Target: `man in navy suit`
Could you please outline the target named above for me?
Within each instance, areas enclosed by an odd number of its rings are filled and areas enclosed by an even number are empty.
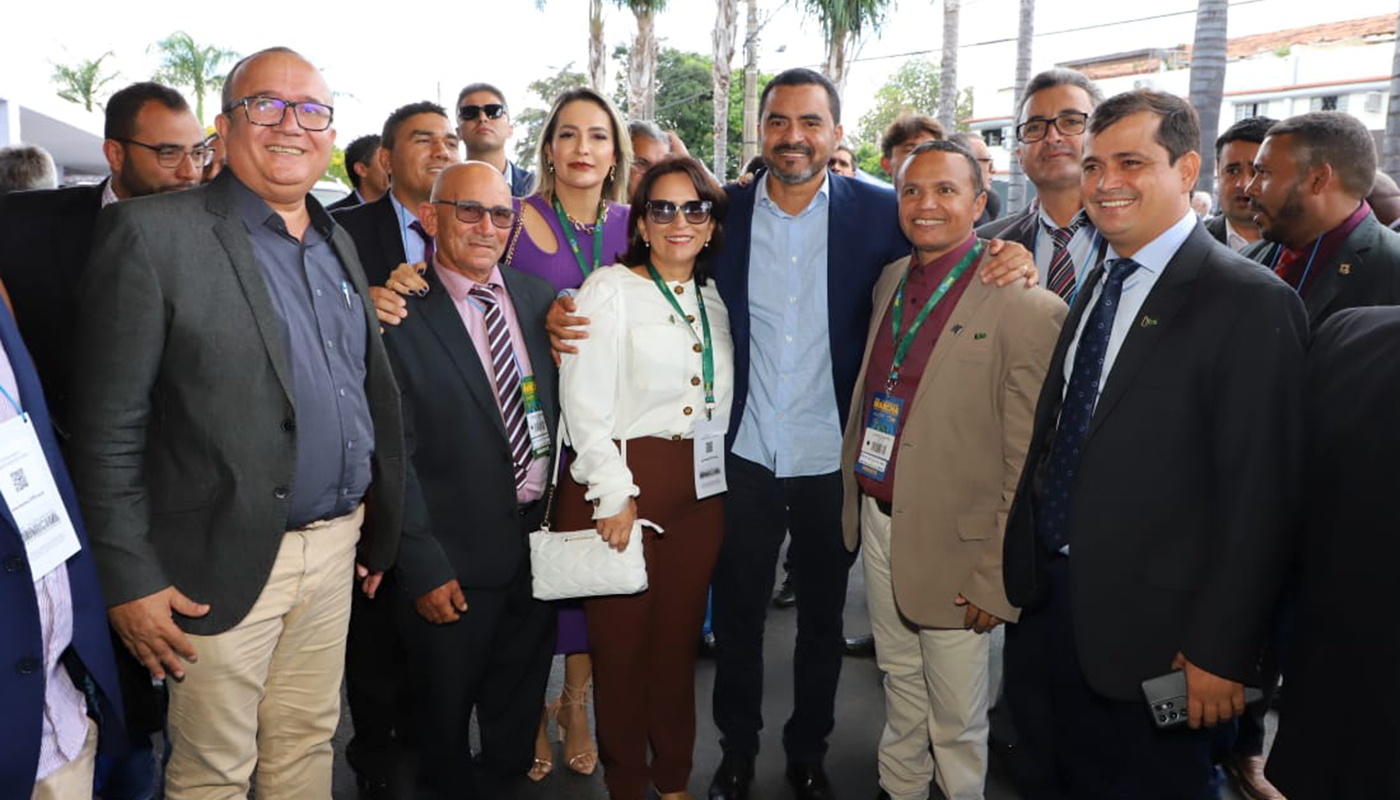
[[[121,731],[120,698],[103,599],[72,485],[59,451],[37,374],[8,309],[0,309],[0,389],[0,457],[6,461],[6,492],[0,512],[0,663],[8,667],[0,684],[0,704],[8,719],[0,734],[0,794],[7,798],[91,796],[97,747],[107,752],[118,751],[125,741]],[[51,545],[72,550],[72,554],[56,564],[44,555],[45,538],[64,526],[33,523],[27,513],[24,538],[12,510],[23,499],[9,492],[24,482],[36,487],[40,480],[32,472],[21,479],[12,459],[18,442],[27,441],[42,455],[29,463],[51,474],[58,498],[36,498],[26,508],[51,499],[71,524],[72,538]]]

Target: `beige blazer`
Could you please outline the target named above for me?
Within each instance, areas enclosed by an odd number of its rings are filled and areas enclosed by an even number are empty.
[[[956,305],[929,358],[918,387],[907,408],[894,478],[890,556],[896,603],[902,615],[921,628],[962,628],[965,609],[954,604],[957,594],[1003,620],[1016,620],[1020,612],[1007,600],[1002,577],[1002,547],[1008,515],[1031,439],[1035,408],[1067,308],[1057,295],[1040,288],[985,286],[974,276]],[[908,256],[886,266],[872,294],[875,309],[845,431],[842,456],[844,484],[843,530],[846,547],[854,552],[859,540],[859,495],[854,469],[866,422],[864,394],[872,344],[909,262]]]

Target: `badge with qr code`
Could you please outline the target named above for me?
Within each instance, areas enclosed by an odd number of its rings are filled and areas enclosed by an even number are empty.
[[[0,482],[0,491],[23,540],[32,576],[35,581],[46,575],[80,550],[81,544],[56,485],[31,418],[22,414],[0,425]]]
[[[694,473],[697,500],[727,491],[727,482],[725,474],[724,439],[727,428],[727,420],[716,419],[700,419],[696,421],[694,437]]]

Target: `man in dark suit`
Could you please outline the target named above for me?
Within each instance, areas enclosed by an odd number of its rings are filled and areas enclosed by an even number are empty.
[[[71,350],[76,323],[75,290],[88,258],[98,213],[104,206],[120,200],[194,187],[210,155],[203,145],[204,134],[181,94],[160,84],[145,82],[130,85],[113,94],[106,105],[103,149],[112,177],[96,185],[14,194],[0,198],[0,275],[10,295],[16,320],[33,356],[59,435],[67,437]]]
[[[1261,144],[1276,120],[1266,117],[1249,117],[1236,122],[1216,139],[1217,193],[1220,198],[1221,213],[1204,221],[1207,231],[1220,242],[1238,253],[1260,237],[1259,231],[1246,189],[1255,176],[1254,162]]]
[[[1376,153],[1372,137],[1361,121],[1343,112],[1314,112],[1290,118],[1271,127],[1256,157],[1256,176],[1246,190],[1263,238],[1242,253],[1272,269],[1301,295],[1314,328],[1338,310],[1359,306],[1400,304],[1400,236],[1378,222],[1364,198],[1370,193],[1376,171]]]
[[[91,548],[79,514],[78,504],[49,417],[37,374],[8,309],[0,308],[0,426],[8,482],[15,479],[17,443],[28,442],[32,468],[49,472],[58,496],[6,496],[0,503],[0,557],[4,572],[0,587],[0,663],[15,666],[0,683],[0,707],[5,709],[8,721],[0,735],[0,785],[6,798],[91,797],[96,751],[119,753],[123,744],[120,699],[111,643]],[[40,528],[35,512],[61,511],[71,525],[72,539],[53,538],[63,523]],[[30,485],[41,485],[38,474],[27,475]],[[67,558],[53,557],[66,546]]]
[[[1027,209],[980,226],[976,233],[985,238],[1001,238],[1019,243],[1032,252],[1044,286],[1069,303],[1095,261],[1099,240],[1092,222],[1083,211],[1079,168],[1087,119],[1104,97],[1095,84],[1080,72],[1057,67],[1036,75],[1027,85],[1024,100],[1018,114],[1016,154],[1028,179],[1036,187],[1037,199]]]
[[[557,379],[543,322],[555,293],[546,281],[499,265],[513,218],[509,188],[491,165],[473,162],[447,168],[419,213],[436,240],[436,257],[424,276],[432,288],[425,297],[409,297],[409,317],[386,333],[386,344],[402,391],[409,470],[409,504],[398,563],[400,626],[409,651],[415,691],[415,737],[420,751],[415,798],[506,797],[528,770],[553,651],[556,619],[553,607],[533,599],[527,537],[542,521],[550,460],[540,442],[530,443],[526,414],[541,414],[552,439],[558,414]],[[475,765],[470,757],[469,721],[475,709],[481,732],[480,755]],[[527,406],[531,381],[538,407]]]
[[[1301,457],[1301,374],[1307,327],[1303,306],[1287,286],[1210,238],[1188,205],[1199,167],[1199,126],[1194,109],[1181,98],[1157,92],[1130,92],[1103,102],[1091,118],[1084,150],[1082,190],[1088,213],[1108,244],[1104,266],[1093,268],[1066,321],[1037,409],[1031,447],[1007,526],[1004,572],[1009,597],[1024,613],[1006,635],[1007,691],[1018,734],[1016,765],[1028,799],[1214,798],[1211,727],[1244,711],[1243,684],[1256,681],[1256,664],[1286,566]],[[1140,682],[1175,669],[1186,672],[1188,729],[1158,730],[1144,707]]]
[[[1268,776],[1288,797],[1312,800],[1364,800],[1400,797],[1400,770],[1396,769],[1395,754],[1400,751],[1400,695],[1394,691],[1395,664],[1400,661],[1400,642],[1387,625],[1395,607],[1394,566],[1400,558],[1400,537],[1395,536],[1394,493],[1395,454],[1400,451],[1400,418],[1395,413],[1395,398],[1400,395],[1400,374],[1394,352],[1400,343],[1400,306],[1342,310],[1315,331],[1308,359],[1306,390],[1307,453],[1305,529],[1299,545],[1299,594],[1295,626],[1288,652],[1287,703],[1267,765]],[[1346,699],[1339,698],[1338,681],[1344,682]]]
[[[508,106],[501,91],[489,83],[477,82],[465,86],[460,92],[455,106],[458,120],[458,133],[465,146],[467,159],[488,163],[500,170],[511,189],[512,196],[523,197],[534,191],[536,180],[535,173],[508,160],[504,149],[513,131]]]
[[[401,264],[419,264],[429,260],[429,236],[417,215],[420,207],[428,201],[435,179],[444,168],[461,160],[458,137],[442,107],[427,100],[399,107],[385,121],[377,158],[390,177],[390,189],[378,200],[337,212],[334,219],[353,237],[370,286],[383,286],[394,269]]]
[[[327,206],[327,210],[333,213],[341,210],[376,201],[388,191],[390,176],[378,157],[381,138],[376,133],[355,138],[344,150],[348,176],[354,188],[349,195]]]
[[[171,675],[168,732],[173,750],[166,771],[166,796],[175,800],[216,787],[225,796],[246,795],[255,766],[259,798],[327,797],[330,793],[332,735],[338,722],[340,677],[354,574],[370,594],[397,551],[405,485],[398,394],[372,311],[362,299],[367,289],[352,243],[308,193],[329,162],[333,136],[331,92],[315,68],[291,50],[274,47],[241,60],[227,75],[217,127],[228,148],[228,170],[198,189],[115,204],[101,215],[80,295],[70,454],[113,627],[156,678]],[[376,503],[373,523],[360,532],[361,501],[372,482]]]

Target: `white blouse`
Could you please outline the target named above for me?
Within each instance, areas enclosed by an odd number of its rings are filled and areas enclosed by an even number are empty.
[[[568,440],[577,454],[569,469],[576,481],[587,484],[586,499],[595,502],[594,519],[617,515],[639,490],[615,440],[655,437],[674,439],[693,439],[696,420],[705,418],[705,394],[702,376],[702,355],[695,346],[703,340],[694,281],[667,283],[675,298],[694,323],[681,319],[650,277],[638,275],[621,263],[593,271],[576,296],[577,314],[589,318],[588,338],[573,341],[579,352],[562,356],[560,396]],[[727,428],[734,387],[733,345],[727,311],[712,280],[702,288],[714,353],[714,419]],[[691,463],[677,463],[676,468],[689,471]]]

